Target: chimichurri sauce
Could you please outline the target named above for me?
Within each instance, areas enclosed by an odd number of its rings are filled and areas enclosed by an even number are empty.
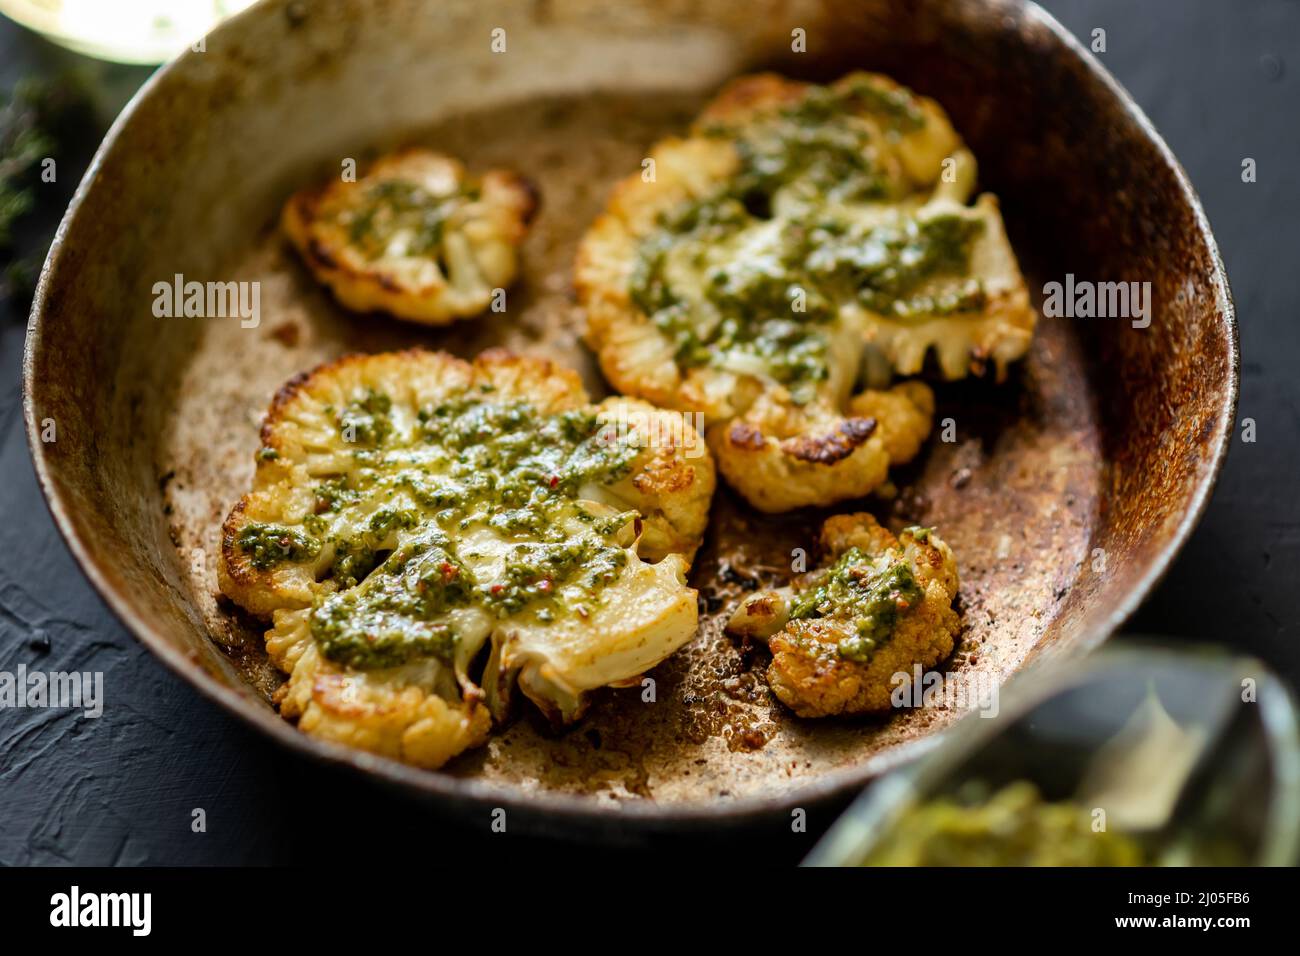
[[[900,554],[874,559],[856,547],[843,553],[832,566],[823,571],[813,585],[796,596],[790,614],[791,620],[827,618],[853,622],[855,633],[839,642],[838,652],[843,659],[866,664],[878,649],[891,639],[900,615],[918,604],[924,596],[910,565]]]
[[[359,247],[370,260],[386,255],[435,256],[441,251],[447,220],[458,206],[476,197],[472,189],[460,190],[448,195],[436,195],[418,184],[397,178],[363,184],[361,202],[342,211],[338,219],[347,229],[350,242]]]
[[[236,542],[239,548],[250,555],[251,564],[260,571],[284,561],[296,562],[313,559],[320,552],[320,542],[290,527],[260,523],[251,523],[244,526],[237,537]]]

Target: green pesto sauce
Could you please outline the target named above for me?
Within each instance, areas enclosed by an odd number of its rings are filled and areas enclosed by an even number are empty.
[[[990,795],[983,785],[968,786],[954,797],[939,797],[908,809],[862,864],[876,866],[1135,866],[1150,865],[1149,855],[1133,837],[1113,830],[1094,831],[1091,810],[1072,802],[1046,802],[1033,784],[1019,780]]]
[[[949,214],[886,224],[867,230],[847,230],[839,234],[823,229],[829,241],[816,245],[803,262],[814,283],[856,296],[863,305],[878,313],[900,317],[921,313],[968,311],[982,307],[985,301],[977,280],[972,280],[948,301],[917,294],[919,288],[935,275],[959,275],[967,269],[971,244],[983,229],[983,222]]]
[[[351,401],[336,418],[342,438],[347,442],[374,445],[382,444],[392,432],[392,424],[390,419],[391,401],[386,395],[378,394],[372,388],[361,398]]]
[[[922,127],[924,120],[911,95],[860,83],[843,92],[815,86],[804,99],[758,122],[736,128],[717,123],[706,134],[734,136],[740,162],[739,171],[722,189],[669,210],[638,247],[629,282],[630,299],[671,341],[680,367],[758,364],[773,379],[788,386],[797,402],[812,400],[818,382],[828,377],[826,326],[853,300],[874,312],[900,319],[976,311],[984,307],[984,293],[978,279],[943,283],[939,292],[925,291],[936,276],[961,278],[968,270],[971,246],[983,224],[954,214],[908,218],[864,228],[845,215],[845,204],[890,201],[903,197],[877,167],[875,132],[865,124],[846,121],[846,113],[874,116],[891,136]],[[671,277],[684,271],[700,280],[687,289],[675,288]],[[709,252],[729,243],[736,251],[720,265]],[[783,211],[773,218],[779,192]]]
[[[296,529],[287,526],[259,523],[250,523],[242,528],[236,539],[238,548],[248,554],[254,568],[264,570],[282,562],[300,562],[314,559],[320,553],[320,542]]]
[[[916,98],[906,90],[898,88],[886,88],[869,82],[861,81],[851,85],[849,96],[858,108],[886,121],[888,133],[914,132],[924,128],[925,119]]]
[[[358,669],[388,667],[427,657],[450,661],[460,638],[447,612],[475,607],[497,618],[529,611],[542,621],[599,603],[601,590],[627,566],[627,530],[635,512],[609,513],[585,501],[595,489],[625,478],[638,451],[583,409],[544,415],[528,402],[496,400],[490,391],[476,389],[396,419],[390,398],[371,391],[330,414],[356,465],[345,473],[323,477],[315,486],[313,511],[299,528],[248,526],[238,540],[259,568],[315,557],[326,547],[333,554],[329,575],[339,588],[319,601],[311,613],[311,631],[326,658]],[[497,543],[487,549],[464,542],[486,540]]]
[[[483,601],[503,616],[516,612],[539,600],[545,600],[558,584],[578,581],[584,589],[594,592],[604,585],[612,582],[627,564],[627,553],[625,549],[604,546],[599,533],[582,535],[575,540],[558,543],[540,543],[515,546],[505,569],[505,581],[491,586],[482,594]]]
[[[791,619],[829,618],[852,622],[856,633],[839,641],[838,652],[842,658],[859,663],[868,663],[874,653],[891,639],[900,615],[919,603],[923,595],[909,563],[900,557],[890,560],[872,558],[857,548],[850,548],[830,567],[824,570],[816,581],[795,598],[790,615]]]
[[[438,618],[451,608],[466,605],[472,600],[476,585],[470,572],[456,557],[444,533],[430,528],[429,533],[394,550],[377,570],[356,587],[330,595],[312,610],[311,628],[324,656],[339,663],[362,669],[400,665],[418,657],[432,656],[450,664],[457,644],[453,627]]]
[[[872,159],[874,149],[868,130],[835,121],[833,117],[805,107],[812,97],[803,105],[779,112],[774,119],[747,127],[736,141],[741,168],[728,189],[753,214],[765,219],[771,215],[773,198],[778,190],[788,188],[802,199],[813,200],[823,197],[845,200],[883,200],[890,197],[891,187]]]
[[[390,179],[364,184],[362,202],[343,211],[338,219],[348,230],[349,240],[371,259],[391,254],[414,256],[438,256],[441,251],[447,222],[453,211],[466,200],[475,198],[472,190],[463,190],[444,196],[435,195],[419,185],[407,181]]]

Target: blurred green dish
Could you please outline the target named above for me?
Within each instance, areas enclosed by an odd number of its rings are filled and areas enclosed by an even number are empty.
[[[1089,658],[1041,666],[1021,674],[1004,691],[999,717],[985,720],[972,715],[955,727],[929,756],[869,786],[814,849],[804,865],[947,866],[1293,865],[1300,856],[1300,733],[1291,692],[1260,662],[1204,649],[1172,649],[1128,641]]]

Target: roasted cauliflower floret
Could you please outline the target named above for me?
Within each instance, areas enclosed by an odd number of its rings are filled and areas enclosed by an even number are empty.
[[[667,138],[651,150],[653,176],[639,174],[621,182],[579,246],[574,281],[587,314],[587,339],[614,387],[666,407],[703,413],[724,474],[751,503],[771,511],[862,496],[885,480],[889,463],[906,460],[918,432],[911,426],[892,444],[872,439],[853,407],[855,392],[872,404],[873,390],[858,393],[869,355],[900,375],[918,373],[932,348],[946,377],[955,378],[991,362],[1000,376],[1028,347],[1036,319],[992,195],[966,206],[975,185],[975,163],[939,106],[880,76],[856,72],[825,88],[766,74],[736,79],[705,109],[686,138]],[[916,386],[903,394],[917,411],[933,404]],[[758,487],[773,479],[800,483],[796,494]]]
[[[773,658],[766,675],[776,697],[803,718],[887,711],[896,674],[911,674],[914,665],[932,668],[950,655],[961,623],[952,606],[959,584],[955,561],[949,547],[927,528],[908,528],[897,538],[866,513],[835,516],[824,523],[819,544],[826,558],[823,566],[797,579],[789,588],[753,593],[737,608],[727,626],[730,633],[767,640]]]
[[[591,405],[576,375],[545,362],[489,351],[470,364],[442,353],[415,351],[345,358],[292,380],[277,394],[263,427],[254,489],[234,507],[223,528],[219,578],[222,591],[252,613],[273,618],[265,639],[273,662],[290,676],[277,695],[282,714],[311,734],[430,768],[485,740],[494,718],[503,718],[515,686],[557,722],[579,716],[588,690],[634,679],[692,637],[697,625],[697,593],[685,585],[685,574],[703,533],[714,482],[713,462],[702,437],[680,416],[628,398]]]
[[[410,148],[379,159],[355,182],[338,181],[294,194],[286,203],[282,216],[283,229],[317,279],[330,288],[343,307],[360,312],[379,310],[410,321],[437,326],[482,313],[490,304],[495,289],[507,287],[518,274],[518,250],[537,205],[536,193],[527,180],[512,171],[494,170],[473,178],[457,160],[423,149]]]
[[[848,416],[817,402],[798,407],[764,394],[741,416],[713,425],[708,432],[720,472],[758,510],[777,513],[808,505],[825,505],[846,497],[846,489],[870,490],[885,482],[890,464],[904,463],[915,457],[930,430],[934,407],[933,393],[925,384],[906,381],[887,391],[866,390],[850,402]]]

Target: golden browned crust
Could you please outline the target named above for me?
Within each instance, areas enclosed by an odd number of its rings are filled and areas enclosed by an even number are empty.
[[[625,506],[639,511],[643,518],[639,552],[652,561],[669,554],[680,554],[689,564],[701,542],[707,524],[709,507],[716,484],[715,462],[703,437],[689,418],[635,399],[611,396],[597,407],[598,418],[609,427],[622,430],[641,448],[627,477],[608,487],[608,493]]]
[[[757,114],[769,112],[782,106],[795,104],[803,97],[811,84],[792,80],[772,72],[765,72],[737,77],[727,82],[716,95],[703,109],[692,126],[693,131],[700,132],[717,122],[736,123],[742,122]]]
[[[322,656],[310,633],[306,610],[276,612],[275,624],[266,634],[266,645],[273,662],[290,676],[274,696],[281,714],[309,735],[434,770],[462,751],[485,743],[491,728],[491,716],[477,689],[470,684],[459,695],[442,680],[430,677],[429,668],[416,665],[380,671],[359,672],[339,667]]]

